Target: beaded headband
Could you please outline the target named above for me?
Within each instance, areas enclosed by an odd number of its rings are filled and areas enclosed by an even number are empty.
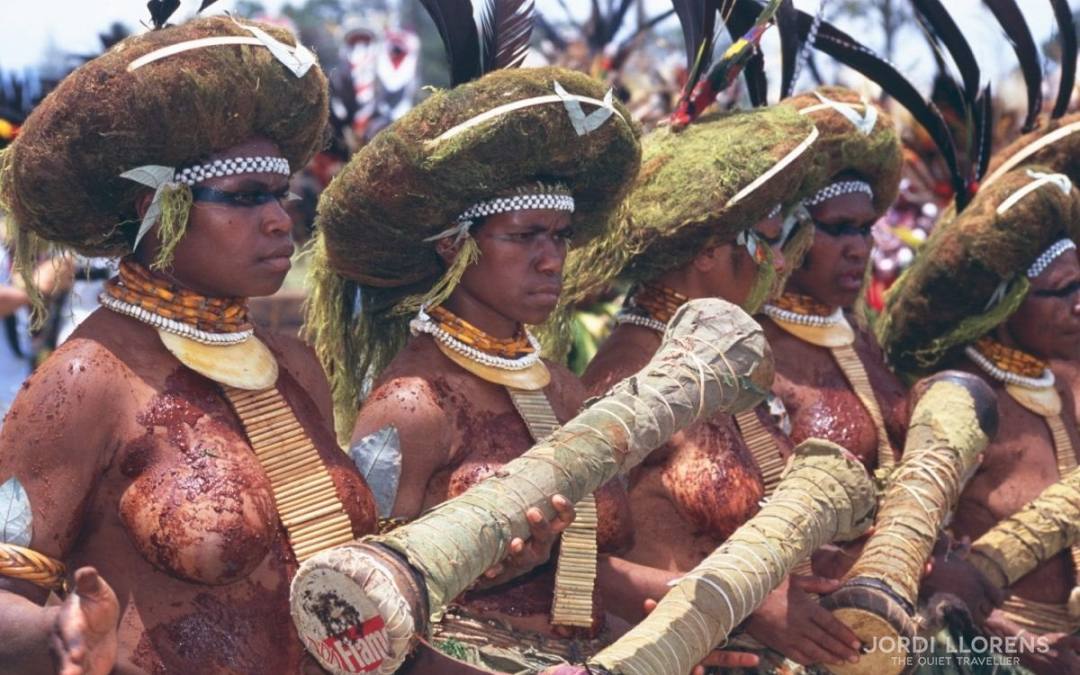
[[[805,206],[810,207],[818,205],[830,199],[849,194],[862,193],[873,199],[874,195],[872,187],[868,182],[860,180],[845,180],[832,183],[823,188],[804,201]]]
[[[200,182],[209,178],[241,174],[269,173],[290,176],[292,172],[288,159],[283,157],[253,156],[213,160],[212,162],[185,167],[175,172],[173,181],[193,186]]]
[[[1077,248],[1076,244],[1070,238],[1065,238],[1056,242],[1040,255],[1027,271],[1026,276],[1030,279],[1034,279],[1044,272],[1051,264],[1057,258],[1064,253]]]
[[[476,219],[497,214],[525,210],[552,210],[573,213],[575,209],[575,200],[563,186],[542,186],[525,188],[521,193],[504,196],[478,202],[469,207],[456,218],[453,226],[433,236],[424,239],[425,242],[436,241],[451,236],[455,236],[455,243],[467,236]]]
[[[161,201],[165,191],[183,185],[191,187],[204,180],[215,177],[242,174],[267,173],[291,176],[291,169],[288,161],[285,157],[253,156],[221,159],[202,164],[192,165],[180,169],[159,165],[146,165],[121,173],[120,177],[132,180],[155,190],[154,196],[143,218],[134,241],[133,250],[137,249],[141,240],[160,217],[162,209]]]

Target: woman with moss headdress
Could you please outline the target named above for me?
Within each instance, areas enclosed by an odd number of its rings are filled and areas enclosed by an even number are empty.
[[[568,305],[620,278],[633,284],[615,327],[582,377],[596,393],[638,369],[657,348],[673,310],[692,298],[721,297],[753,312],[779,288],[786,260],[800,256],[812,231],[784,216],[824,168],[813,149],[818,133],[813,124],[789,108],[774,107],[744,112],[696,116],[709,102],[698,94],[721,89],[755,36],[751,35],[723,57],[696,86],[692,80],[673,122],[644,138],[642,168],[615,231],[570,258]],[[725,415],[700,424],[657,449],[628,477],[635,544],[625,556],[603,561],[600,587],[628,620],[640,619],[643,599],[663,596],[671,580],[692,569],[758,509],[759,503],[779,477],[789,444],[765,408],[734,417]],[[856,637],[817,605],[807,593],[833,591],[833,582],[798,576],[771,594],[747,626],[751,634],[802,662],[843,662],[858,656]],[[713,31],[706,27],[698,36],[684,17],[690,53],[708,53],[699,45]],[[769,15],[768,11],[751,22],[758,28]],[[753,658],[733,665],[752,665]]]
[[[275,293],[291,265],[291,221],[283,209],[291,171],[303,165],[319,146],[327,114],[327,84],[312,54],[281,29],[220,16],[163,28],[167,16],[154,15],[158,29],[126,39],[69,75],[30,117],[0,160],[0,195],[15,227],[16,255],[23,272],[48,243],[90,255],[124,255],[119,277],[109,281],[100,308],[31,376],[7,417],[0,444],[0,672],[51,672],[50,649],[63,673],[154,672],[299,672],[311,666],[288,615],[288,589],[299,562],[322,549],[371,532],[376,523],[374,499],[356,467],[337,447],[330,429],[330,394],[316,358],[298,340],[266,334],[248,321],[247,298]],[[65,596],[63,603],[41,607],[50,590]]]
[[[792,441],[798,442],[813,437],[834,441],[858,456],[870,470],[892,468],[896,448],[902,447],[907,412],[905,388],[888,369],[871,334],[851,324],[848,315],[861,290],[871,251],[871,227],[896,197],[900,177],[901,149],[891,118],[851,90],[826,87],[781,102],[814,122],[822,135],[813,148],[824,156],[828,167],[823,180],[801,205],[816,231],[813,243],[800,265],[792,271],[782,295],[764,306],[761,320],[776,354],[777,372],[772,391],[782,400],[790,421]]]
[[[1073,241],[1080,218],[1080,193],[1067,176],[1040,165],[1022,166],[991,175],[963,212],[949,211],[935,229],[912,268],[903,275],[889,295],[878,329],[882,344],[891,361],[900,371],[919,372],[954,366],[982,375],[999,393],[1000,432],[961,496],[951,527],[956,537],[977,537],[1036,497],[1045,487],[1057,481],[1064,466],[1075,465],[1078,435],[1069,392],[1045,365],[1048,358],[1076,359],[1080,328],[1080,266]],[[1039,672],[1074,672],[1080,665],[1077,657],[1080,601],[1073,558],[1065,551],[1015,583],[1002,609],[994,611],[981,628],[994,636],[1020,638],[1026,631],[1041,636],[1038,651],[1020,653],[1021,663]]]
[[[380,517],[407,520],[467,489],[531,447],[578,411],[584,400],[583,387],[568,370],[540,359],[539,344],[525,327],[545,322],[559,300],[567,248],[602,233],[639,165],[638,131],[627,110],[600,83],[580,74],[558,68],[514,69],[519,57],[474,63],[461,55],[480,52],[473,26],[462,34],[428,3],[452,54],[453,89],[435,93],[361,150],[322,195],[313,289],[307,326],[332,377],[343,432],[351,437],[351,453],[367,463],[369,480],[376,488]],[[512,575],[546,560],[548,550],[516,541],[509,548],[520,555],[500,575],[493,571],[436,627],[437,638],[481,661],[503,648],[524,652],[529,643],[545,652],[573,649],[572,644],[549,640],[553,623],[578,637],[595,637],[601,613],[593,606],[591,584],[566,606],[553,605],[553,564],[506,585]],[[625,497],[617,483],[578,508],[585,527],[567,530],[561,552],[588,561],[623,544]],[[571,505],[557,497],[555,532],[566,526]],[[502,50],[523,57],[529,36],[515,32],[522,45]],[[534,532],[534,539],[550,544],[549,532]],[[504,630],[482,622],[497,619],[511,627]],[[548,530],[536,510],[534,525]],[[527,24],[531,19],[527,9],[518,18]],[[371,386],[361,407],[360,392]]]

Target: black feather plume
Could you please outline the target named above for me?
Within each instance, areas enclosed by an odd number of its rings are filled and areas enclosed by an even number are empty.
[[[780,98],[784,99],[791,95],[795,86],[796,66],[802,42],[799,38],[798,27],[798,20],[792,0],[784,0],[777,13],[776,22],[781,44],[781,83]]]
[[[1058,27],[1059,39],[1061,46],[1061,73],[1058,93],[1052,115],[1055,119],[1064,115],[1068,107],[1076,80],[1076,72],[1078,51],[1076,27],[1073,21],[1073,16],[1069,6],[1067,0],[1051,0]]]
[[[959,28],[940,0],[913,0],[918,18],[931,37],[948,51],[960,74],[963,84],[965,100],[973,102],[978,96],[981,76],[978,64],[968,42]]]
[[[947,124],[939,111],[921,95],[918,91],[893,65],[828,22],[822,20],[814,47],[859,72],[882,87],[884,91],[907,109],[926,130],[940,151],[948,167],[956,196],[958,208],[963,208],[969,197],[969,183],[961,171],[958,162],[955,144]],[[805,38],[813,21],[813,17],[799,10],[798,14],[800,34]]]
[[[198,13],[202,12],[209,7],[217,2],[219,0],[203,0],[197,12]]]
[[[1026,132],[1033,129],[1042,106],[1042,72],[1038,48],[1021,11],[1014,0],[983,0],[992,12],[1011,42],[1019,62],[1027,88],[1028,108],[1022,130]]]
[[[151,14],[151,20],[155,29],[159,29],[164,27],[170,18],[180,6],[180,0],[149,0],[147,7]]]
[[[704,33],[703,28],[706,11],[706,0],[672,0],[674,9],[682,29],[687,58],[686,62],[689,68],[695,61]]]
[[[470,0],[420,0],[434,22],[445,47],[449,63],[452,87],[474,79],[483,74],[481,58],[481,44],[474,19],[473,6]]]
[[[988,83],[977,99],[973,109],[975,130],[972,136],[972,141],[975,147],[971,152],[974,175],[974,181],[980,181],[985,175],[991,159],[994,122],[991,87]]]
[[[482,9],[481,19],[483,54],[483,72],[490,72],[498,69],[519,67],[527,55],[534,22],[533,18],[535,10],[533,0],[487,0]]]

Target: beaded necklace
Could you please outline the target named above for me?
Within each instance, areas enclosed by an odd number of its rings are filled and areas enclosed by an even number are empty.
[[[968,357],[990,376],[1004,383],[1032,389],[1041,389],[1053,386],[1055,382],[1054,376],[1044,361],[1022,351],[1008,347],[984,335],[973,345],[968,346],[965,351]]]
[[[253,335],[253,327],[249,320],[246,300],[239,298],[214,298],[201,295],[151,273],[148,269],[131,259],[125,259],[120,263],[119,276],[109,280],[99,298],[102,305],[113,311],[129,316],[163,331],[191,339],[204,344],[235,344],[245,341]]]
[[[441,344],[463,356],[484,365],[507,370],[524,370],[537,364],[540,359],[540,345],[536,338],[523,328],[511,339],[494,338],[441,306],[428,309],[422,308],[410,324],[411,332],[431,334]]]
[[[665,286],[647,283],[635,288],[627,297],[623,307],[615,316],[616,324],[629,324],[641,326],[663,334],[671,318],[678,309],[690,299],[686,296]]]
[[[839,324],[843,319],[842,309],[838,308],[834,311],[829,307],[809,296],[792,293],[785,293],[770,304],[766,304],[763,309],[764,313],[774,320],[808,326],[827,326]]]

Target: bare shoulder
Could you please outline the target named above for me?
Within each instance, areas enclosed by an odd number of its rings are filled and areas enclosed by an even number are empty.
[[[0,431],[0,475],[18,472],[19,467],[29,463],[44,470],[62,467],[64,472],[88,471],[105,466],[116,448],[121,425],[134,416],[138,388],[147,386],[112,349],[95,340],[75,337],[70,339],[48,358],[26,381],[11,407]]]
[[[401,435],[403,447],[413,442],[428,445],[449,446],[450,429],[449,416],[443,407],[437,391],[429,379],[418,375],[401,374],[380,379],[360,408],[354,428],[353,440],[359,439],[390,425],[394,426]]]
[[[580,378],[571,371],[565,365],[544,360],[551,375],[551,381],[546,390],[549,400],[561,419],[566,420],[577,414],[583,406],[587,395],[586,389]]]
[[[590,396],[603,394],[618,382],[636,373],[648,363],[659,344],[651,332],[646,329],[635,326],[622,325],[616,328],[601,346],[581,377],[584,386]]]

